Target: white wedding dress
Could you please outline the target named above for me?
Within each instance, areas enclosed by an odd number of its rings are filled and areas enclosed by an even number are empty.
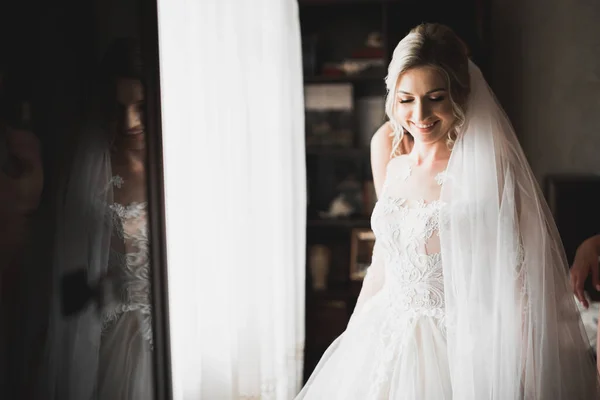
[[[600,399],[600,380],[589,353],[589,344],[568,283],[567,262],[554,221],[509,121],[476,65],[469,61],[471,87],[464,124],[460,128],[445,172],[426,173],[420,168],[412,168],[406,155],[390,160],[385,186],[372,216],[372,226],[377,238],[373,258],[355,310],[346,330],[328,349],[298,399],[413,400],[497,400],[528,399],[577,400]],[[395,90],[395,82],[388,81],[388,91]]]
[[[372,215],[371,222],[376,239],[373,261],[365,280],[357,306],[346,330],[328,349],[297,399],[381,400],[386,399],[419,400],[440,400],[452,398],[446,341],[443,276],[439,236],[440,210],[445,206],[438,198],[446,175],[444,171],[437,171],[432,175],[411,166],[406,155],[392,159],[388,164],[386,182]]]
[[[151,313],[149,248],[147,202],[133,202],[125,205],[117,203],[111,204],[109,214],[112,218],[113,233],[106,283],[107,301],[102,314],[103,323],[100,349],[98,375],[98,400],[151,400],[153,396],[152,365],[152,345],[153,341]],[[115,191],[119,191],[126,182],[119,176],[114,176],[111,181]]]

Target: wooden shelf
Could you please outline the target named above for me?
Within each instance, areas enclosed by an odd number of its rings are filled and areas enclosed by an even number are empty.
[[[330,6],[335,5],[346,6],[355,4],[368,5],[379,5],[387,3],[397,3],[405,0],[299,0],[298,3],[301,6]]]
[[[323,83],[348,83],[373,82],[380,81],[383,87],[385,76],[381,74],[359,74],[355,75],[337,75],[305,76],[304,79],[304,84]]]
[[[306,298],[310,301],[351,301],[351,300],[355,301],[359,294],[362,287],[362,281],[351,280],[346,284],[342,286],[338,285],[335,285],[322,291],[315,291],[309,288],[306,290]]]
[[[321,227],[344,228],[370,228],[370,219],[365,218],[355,219],[310,219],[306,222],[308,227]]]
[[[348,289],[342,288],[329,288],[322,291],[315,291],[311,289],[306,292],[307,297],[307,301],[314,302],[334,302],[339,301],[346,302],[350,299],[352,295]]]
[[[370,157],[370,149],[364,148],[351,148],[329,147],[324,146],[320,147],[313,146],[306,148],[306,155],[309,156],[339,157],[357,158],[360,157]]]

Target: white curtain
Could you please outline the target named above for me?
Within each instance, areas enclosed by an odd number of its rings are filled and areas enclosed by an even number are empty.
[[[167,235],[168,282],[174,398],[178,400],[292,399],[301,385],[304,329],[305,235],[306,191],[304,147],[304,126],[300,30],[296,0],[159,0],[158,4]]]

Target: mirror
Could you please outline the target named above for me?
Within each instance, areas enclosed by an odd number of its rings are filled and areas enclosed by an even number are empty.
[[[156,3],[97,1],[82,3],[64,0],[49,8],[39,1],[31,0],[16,4],[1,4],[0,58],[0,284],[1,306],[0,389],[3,398],[35,399],[162,399],[165,379],[154,379],[167,363],[156,369],[157,349],[162,355],[164,339],[155,339],[155,302],[159,301],[152,285],[160,279],[160,230],[155,227],[161,219],[158,142],[160,143]],[[32,13],[31,9],[48,11]]]

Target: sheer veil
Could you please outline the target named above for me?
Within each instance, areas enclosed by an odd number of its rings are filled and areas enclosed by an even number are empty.
[[[47,338],[43,355],[37,398],[63,400],[93,399],[97,384],[98,359],[102,326],[101,314],[97,303],[92,302],[90,294],[86,299],[85,287],[98,287],[107,270],[111,241],[112,221],[108,206],[112,201],[110,143],[101,128],[87,128],[82,135],[66,181],[60,191],[57,204],[57,225],[52,264],[52,289]],[[74,302],[80,302],[80,309],[71,310],[72,316],[64,307],[65,301],[72,306]],[[75,277],[74,285],[65,285],[65,277]]]
[[[447,169],[448,177],[441,193],[441,200],[448,203],[441,216],[440,240],[443,257],[450,368],[454,399],[600,399],[597,375],[572,293],[567,284],[567,263],[555,224],[510,123],[477,66],[470,61],[471,90],[465,123],[460,129]]]

